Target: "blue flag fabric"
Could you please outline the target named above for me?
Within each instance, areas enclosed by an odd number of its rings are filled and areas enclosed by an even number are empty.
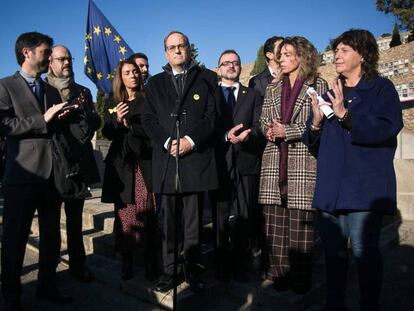
[[[91,79],[98,89],[107,94],[112,93],[112,83],[114,70],[119,61],[127,58],[134,53],[132,50],[98,8],[92,0],[89,3],[88,16],[85,39],[86,45],[85,44],[84,70],[85,74]]]

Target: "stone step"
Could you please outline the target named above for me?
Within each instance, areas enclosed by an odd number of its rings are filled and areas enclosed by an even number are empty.
[[[115,239],[113,235],[103,231],[93,229],[83,230],[83,239],[86,255],[93,253],[110,258],[115,259],[118,257],[115,251]],[[61,222],[60,226],[61,240],[61,252],[66,253],[67,251],[67,246],[66,223]],[[36,214],[32,222],[31,233],[31,237],[39,237],[39,232],[38,219]]]
[[[88,255],[93,253],[113,259],[119,258],[119,255],[115,251],[114,222],[114,211],[113,204],[100,203],[101,197],[100,199],[101,189],[92,189],[92,197],[85,200],[83,215],[83,229],[85,250]],[[63,206],[61,209],[61,236],[62,244],[61,248],[62,252],[67,252],[66,217]],[[205,208],[203,218],[205,222],[203,236],[210,237],[211,235],[212,226],[210,220],[210,210]],[[207,243],[202,248],[203,254],[212,254],[211,239],[207,239]],[[32,225],[32,230],[33,234],[38,235],[39,233],[37,215],[36,213]],[[209,255],[204,262],[207,262],[211,256]],[[137,256],[138,258],[142,258],[142,256]]]
[[[85,200],[84,208],[82,216],[83,216],[83,230],[94,229],[104,231],[108,233],[113,233],[114,209],[113,204],[101,203],[101,189],[91,189],[92,197]],[[62,207],[61,217],[61,221],[65,222],[66,218],[65,213]]]
[[[104,230],[88,229],[83,231],[83,239],[86,255],[94,254],[106,257],[112,259],[121,259],[115,248],[115,237],[113,233],[109,233]],[[213,245],[207,241],[201,245],[202,259],[202,263],[208,267],[213,261]],[[67,244],[66,223],[62,220],[60,224],[61,244],[61,253],[67,253]],[[37,214],[35,214],[31,228],[31,236],[35,237],[39,236],[39,227]],[[135,264],[142,264],[142,253],[138,248],[137,252],[138,256],[135,256],[136,260]],[[210,235],[209,231],[212,224],[205,225],[204,235]]]

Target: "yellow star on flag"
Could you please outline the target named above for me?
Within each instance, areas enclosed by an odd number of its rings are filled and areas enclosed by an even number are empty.
[[[118,43],[121,41],[121,37],[117,35],[114,36],[114,41]]]
[[[100,26],[96,26],[98,27],[94,27],[94,31],[93,31],[98,37],[100,35],[101,31]]]
[[[124,46],[120,46],[119,51],[120,54],[124,55],[127,51],[127,50]]]
[[[113,79],[112,75],[108,73],[106,77],[107,80],[109,80]]]
[[[85,51],[89,49],[89,48],[86,44],[84,50],[85,48]]]
[[[87,64],[89,60],[87,55],[85,55],[84,60],[84,64],[86,65]]]
[[[91,67],[87,67],[87,72],[89,75],[92,74],[93,70]]]
[[[87,33],[85,36],[85,40],[91,40],[92,38],[92,37],[91,33]]]
[[[98,80],[101,80],[103,76],[104,75],[100,72],[98,72],[96,76],[97,76]]]
[[[105,27],[104,33],[108,36],[112,33],[111,29],[109,27]]]

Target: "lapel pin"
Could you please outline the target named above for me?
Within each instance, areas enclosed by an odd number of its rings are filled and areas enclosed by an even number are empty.
[[[243,90],[242,93],[245,94],[248,92],[245,90]]]
[[[198,101],[200,98],[201,97],[197,94],[194,94],[193,97],[194,100]]]

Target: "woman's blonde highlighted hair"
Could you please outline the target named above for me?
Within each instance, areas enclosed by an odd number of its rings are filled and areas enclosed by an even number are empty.
[[[299,36],[295,36],[293,37],[286,37],[279,46],[277,52],[276,56],[279,62],[281,55],[281,50],[284,45],[290,45],[295,49],[296,56],[300,58],[299,73],[299,77],[305,80],[312,78],[316,78],[318,75],[318,67],[319,63],[318,58],[318,53],[316,49],[310,41],[303,37]]]

